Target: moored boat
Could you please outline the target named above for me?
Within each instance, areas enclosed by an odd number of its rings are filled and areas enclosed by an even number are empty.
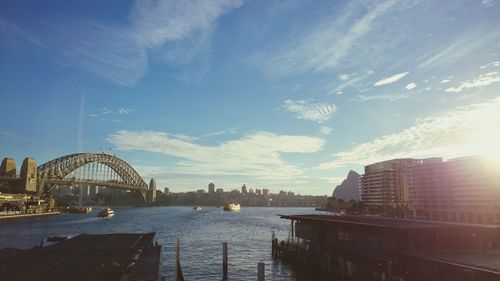
[[[240,204],[236,203],[227,203],[223,208],[224,211],[239,211],[240,209]]]
[[[114,216],[114,212],[111,208],[105,207],[107,208],[104,208],[99,212],[97,216],[100,217],[112,217]]]
[[[92,209],[91,207],[71,206],[68,206],[67,209],[69,213],[89,213],[93,210]]]

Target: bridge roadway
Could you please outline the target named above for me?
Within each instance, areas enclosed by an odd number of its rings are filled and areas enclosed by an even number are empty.
[[[52,180],[48,179],[50,180],[46,180],[46,183],[50,185],[88,185],[104,187],[109,187],[121,189],[126,190],[137,190],[137,188],[138,187],[119,182],[101,181],[82,179],[62,179]]]

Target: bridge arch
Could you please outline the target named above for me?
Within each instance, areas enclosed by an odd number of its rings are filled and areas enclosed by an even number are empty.
[[[113,155],[105,153],[77,153],[60,157],[49,161],[37,167],[39,188],[38,190],[39,194],[49,191],[50,189],[49,183],[59,180],[63,180],[68,175],[79,168],[91,163],[99,163],[107,166],[120,176],[123,181],[123,185],[128,187],[126,189],[139,191],[143,199],[146,200],[146,193],[149,189],[147,185],[135,169],[123,160]]]

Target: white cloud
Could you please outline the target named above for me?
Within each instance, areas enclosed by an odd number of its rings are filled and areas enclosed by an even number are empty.
[[[491,72],[489,73],[480,75],[470,80],[465,81],[457,87],[451,87],[446,89],[446,92],[456,92],[454,93],[462,92],[463,90],[472,88],[488,86],[489,85],[498,82],[500,82],[500,75],[496,72]]]
[[[415,125],[402,131],[377,138],[375,140],[358,145],[349,150],[334,153],[335,161],[321,164],[318,168],[329,169],[351,164],[365,165],[379,161],[395,158],[410,157],[424,157],[433,156],[454,157],[474,154],[499,152],[500,134],[491,134],[500,131],[500,96],[487,102],[457,108],[453,110],[417,120]]]
[[[130,108],[120,108],[117,110],[118,114],[129,114],[133,112],[134,112],[134,110]]]
[[[407,90],[412,90],[416,88],[417,86],[417,84],[413,82],[408,84],[407,84],[405,88]]]
[[[303,173],[299,167],[286,163],[282,160],[281,155],[288,153],[312,153],[320,151],[324,144],[323,139],[305,136],[279,135],[266,132],[259,132],[248,135],[236,140],[227,141],[217,146],[207,146],[196,144],[193,140],[174,138],[171,134],[153,131],[141,131],[137,132],[122,130],[108,136],[107,140],[119,150],[126,151],[147,151],[182,158],[170,172],[185,174],[212,175],[234,175],[254,177],[262,180],[279,181],[290,181],[301,177]]]
[[[374,83],[374,86],[381,86],[393,83],[398,81],[410,73],[408,72],[404,72],[396,74],[395,74],[391,76],[384,78]]]
[[[340,76],[339,74],[339,79],[343,81],[345,81],[349,79],[350,77],[350,75],[348,74],[341,74]]]
[[[302,119],[314,121],[320,123],[324,122],[330,118],[331,114],[335,113],[336,109],[336,105],[327,103],[313,103],[313,100],[285,100],[283,107],[286,111],[291,112],[296,114],[297,118]]]
[[[446,79],[444,79],[439,82],[443,83],[448,83],[452,80]]]
[[[326,126],[321,126],[320,129],[320,133],[325,135],[329,135],[333,132],[333,128]]]
[[[313,27],[307,28],[305,33],[300,36],[296,36],[295,40],[277,50],[271,51],[271,54],[267,49],[263,55],[258,56],[258,61],[265,65],[267,72],[273,75],[277,75],[291,73],[301,73],[311,71],[326,71],[334,69],[344,58],[350,54],[361,39],[371,31],[375,22],[399,1],[390,0],[382,2],[375,6],[371,6],[361,2],[349,2],[338,13],[326,18],[318,25]]]

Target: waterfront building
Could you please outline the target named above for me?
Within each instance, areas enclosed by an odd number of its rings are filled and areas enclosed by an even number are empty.
[[[245,184],[243,184],[243,186],[241,188],[241,193],[243,194],[247,194],[247,188]]]
[[[409,189],[411,168],[422,161],[418,159],[407,159],[396,159],[380,162],[365,166],[365,172],[360,179],[360,198],[367,206],[384,206],[399,207],[408,206],[409,202]]]
[[[166,196],[170,195],[170,189],[167,187],[165,187],[164,190],[164,195]]]
[[[223,189],[221,188],[217,188],[216,191],[217,194],[221,194],[224,193]]]
[[[262,191],[262,195],[265,196],[269,196],[269,189],[264,188]]]
[[[411,209],[417,217],[436,220],[478,223],[500,223],[500,180],[498,176],[500,172],[498,164],[486,158],[478,156],[469,156],[442,161],[441,157],[427,160],[423,160],[421,164],[413,167],[411,183]]]
[[[292,263],[309,269],[312,273],[323,277],[327,276],[333,280],[343,280],[376,281],[383,280],[416,281],[428,280],[437,281],[453,280],[464,281],[487,281],[500,280],[500,226],[396,219],[392,218],[368,216],[289,215],[281,215],[282,218],[291,220],[291,237],[288,242],[274,243],[273,253]],[[311,275],[311,280],[316,279]]]
[[[215,191],[215,184],[213,183],[209,183],[208,186],[208,192],[209,194],[213,194]]]

